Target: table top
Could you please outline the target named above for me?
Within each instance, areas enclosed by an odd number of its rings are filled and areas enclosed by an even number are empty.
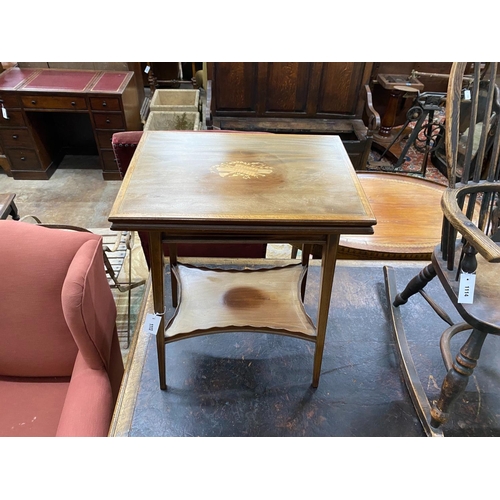
[[[441,206],[441,199],[446,186],[429,180],[404,174],[375,172],[359,172],[358,176],[372,208],[377,215],[378,224],[373,235],[346,235],[341,237],[341,244],[345,249],[349,249],[351,256],[379,258],[420,259],[430,260],[432,252],[436,245],[440,243],[443,217]],[[419,200],[418,214],[415,210],[415,200]]]
[[[337,231],[341,226],[347,231],[370,233],[376,221],[367,199],[339,136],[318,136],[283,134],[163,131],[145,131],[142,137],[109,216],[114,228],[157,229],[173,226],[205,225],[265,225],[322,227]]]
[[[28,92],[68,92],[109,93],[117,93],[122,92],[134,72],[119,71],[85,70],[55,69],[41,69],[13,67],[0,74],[0,90],[11,90]]]

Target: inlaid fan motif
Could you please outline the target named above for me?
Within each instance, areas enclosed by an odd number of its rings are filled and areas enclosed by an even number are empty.
[[[217,173],[222,177],[241,177],[245,179],[259,178],[264,177],[272,173],[272,168],[264,163],[259,161],[255,162],[235,161],[225,162],[213,166],[211,170]]]

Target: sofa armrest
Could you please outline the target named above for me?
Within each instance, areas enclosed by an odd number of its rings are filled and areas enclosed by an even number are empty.
[[[80,352],[77,356],[68,390],[58,426],[56,436],[75,437],[103,437],[107,436],[113,412],[113,400],[110,382],[105,369],[92,369],[86,363]]]

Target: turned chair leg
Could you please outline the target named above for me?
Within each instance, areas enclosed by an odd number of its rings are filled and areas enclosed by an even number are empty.
[[[427,266],[416,276],[411,280],[403,291],[397,295],[394,301],[393,305],[397,307],[406,303],[411,296],[417,293],[421,290],[436,276],[436,272],[432,263]]]
[[[457,355],[455,361],[446,376],[443,382],[439,399],[434,404],[431,410],[431,423],[432,427],[437,428],[448,420],[449,416],[449,411],[453,404],[457,399],[465,390],[470,376],[471,376],[479,358],[483,344],[487,334],[478,330],[473,330],[470,336]]]

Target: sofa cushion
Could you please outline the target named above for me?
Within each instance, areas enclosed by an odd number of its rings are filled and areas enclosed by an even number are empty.
[[[69,378],[51,378],[41,379],[0,377],[0,437],[34,437],[55,436],[59,422],[60,416],[65,400],[69,385]]]

